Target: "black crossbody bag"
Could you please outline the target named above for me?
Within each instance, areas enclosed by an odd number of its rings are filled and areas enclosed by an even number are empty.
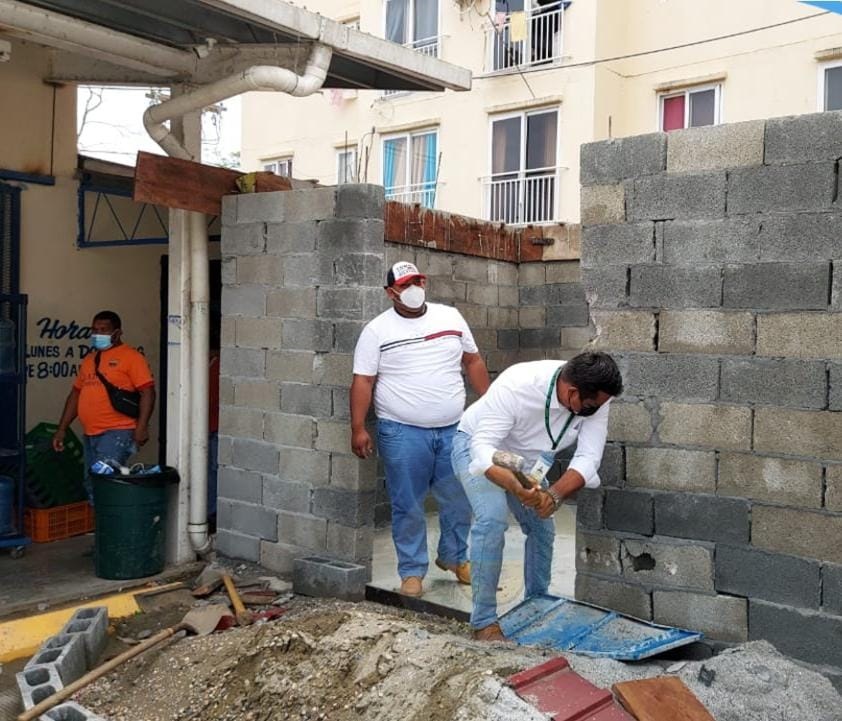
[[[130,391],[119,388],[106,379],[104,375],[99,371],[100,352],[95,352],[95,371],[97,376],[105,388],[112,406],[115,411],[132,418],[138,418],[140,414],[140,392],[136,391]]]

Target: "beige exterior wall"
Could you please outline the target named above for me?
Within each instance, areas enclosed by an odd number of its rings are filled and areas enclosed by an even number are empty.
[[[481,177],[489,175],[490,119],[495,113],[542,104],[559,107],[560,205],[557,220],[572,222],[579,220],[578,196],[579,146],[585,142],[658,130],[660,86],[682,87],[703,82],[721,83],[721,119],[725,122],[812,112],[819,107],[819,63],[815,54],[842,45],[842,17],[829,14],[709,43],[699,41],[808,17],[820,11],[791,0],[668,0],[575,0],[565,13],[563,64],[506,75],[486,75],[485,65],[488,0],[462,12],[455,3],[442,1],[440,7],[441,59],[470,68],[474,73],[473,90],[463,93],[416,93],[386,98],[370,90],[351,93],[354,97],[331,101],[330,91],[303,100],[268,94],[251,94],[244,97],[242,159],[246,169],[258,169],[264,159],[293,155],[295,176],[334,184],[337,179],[336,149],[345,142],[361,148],[363,179],[382,183],[382,139],[392,132],[438,126],[441,163],[436,208],[482,218],[484,210]],[[384,0],[308,2],[308,8],[343,21],[359,15],[361,30],[383,36]],[[607,62],[591,62],[689,43],[696,43],[690,47]]]

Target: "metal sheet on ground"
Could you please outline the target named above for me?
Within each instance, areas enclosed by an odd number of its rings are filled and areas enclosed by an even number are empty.
[[[640,660],[702,639],[701,633],[659,625],[571,599],[549,595],[539,595],[527,599],[501,617],[500,622],[505,637],[522,645],[533,645],[563,651],[573,651],[584,655],[622,660]]]

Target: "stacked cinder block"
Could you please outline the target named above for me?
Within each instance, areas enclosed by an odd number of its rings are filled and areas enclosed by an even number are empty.
[[[842,114],[824,113],[622,139],[586,145],[582,150],[583,276],[597,333],[594,346],[614,353],[622,365],[627,391],[613,407],[609,434],[622,456],[621,471],[602,491],[586,494],[578,509],[577,597],[658,621],[698,629],[714,638],[732,641],[766,638],[785,652],[811,663],[842,667],[842,380],[842,217],[838,205],[838,166],[842,151]]]

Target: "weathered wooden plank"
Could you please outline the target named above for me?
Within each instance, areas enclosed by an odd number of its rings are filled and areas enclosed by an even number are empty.
[[[612,689],[624,707],[639,721],[715,721],[713,717],[680,678],[671,676],[616,683]]]

